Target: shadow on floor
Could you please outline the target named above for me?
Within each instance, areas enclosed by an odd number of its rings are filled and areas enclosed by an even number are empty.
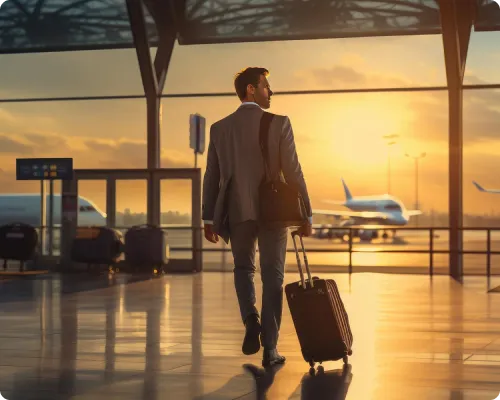
[[[350,364],[348,364],[341,369],[322,372],[323,373],[317,372],[313,377],[309,373],[305,374],[300,384],[290,398],[299,398],[303,400],[342,400],[346,399],[348,391],[353,375],[351,372],[352,368]]]

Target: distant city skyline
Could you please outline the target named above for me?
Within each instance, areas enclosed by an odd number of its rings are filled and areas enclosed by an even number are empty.
[[[391,146],[391,192],[402,200],[409,209],[414,207],[414,164],[405,154],[426,151],[427,155],[420,165],[420,203],[428,210],[448,211],[448,103],[446,91],[427,92],[275,96],[271,112],[290,115],[299,152],[314,206],[325,209],[324,199],[343,199],[342,176],[356,195],[385,194],[387,187],[387,149],[383,135],[398,134],[397,145]],[[446,82],[441,35],[255,43],[175,47],[164,93],[231,92],[233,74],[247,66],[259,65],[271,69],[270,82],[274,91],[316,89],[380,87],[445,86]],[[39,191],[36,183],[16,182],[14,174],[15,157],[74,156],[75,168],[137,168],[146,166],[146,107],[144,99],[129,100],[14,103],[0,103],[0,192],[22,192]],[[1,98],[143,94],[143,90],[134,49],[125,50],[9,55],[1,55],[2,73]],[[493,173],[500,164],[500,90],[466,90],[464,96],[464,212],[476,212],[480,207],[490,210],[500,210],[500,197],[477,192],[470,182],[475,179],[490,187],[500,186],[500,178]],[[236,109],[238,102],[236,95],[231,98],[202,98],[162,99],[162,167],[190,167],[194,165],[194,156],[189,148],[188,127],[189,114],[198,112],[206,117],[208,126]],[[472,34],[465,83],[500,83],[500,36],[497,32]],[[135,212],[146,211],[145,183],[119,182],[117,209],[131,208]],[[180,212],[190,212],[188,185],[169,188],[169,183],[163,191],[168,198],[162,200],[162,210],[167,205]],[[81,194],[90,198],[104,209],[105,196],[103,183],[85,183],[81,188]],[[198,159],[203,174],[207,154]]]

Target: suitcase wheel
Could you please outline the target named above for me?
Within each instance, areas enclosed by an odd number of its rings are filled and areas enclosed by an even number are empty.
[[[323,374],[324,372],[324,368],[321,364],[319,367],[318,365],[317,371],[319,374]]]

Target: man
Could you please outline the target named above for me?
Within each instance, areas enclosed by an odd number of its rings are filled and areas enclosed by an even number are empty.
[[[246,329],[242,350],[244,354],[256,354],[260,349],[260,343],[264,347],[263,362],[264,367],[285,363],[285,358],[278,353],[277,345],[282,314],[284,269],[287,241],[287,228],[266,229],[258,224],[259,187],[265,175],[264,163],[259,142],[259,129],[263,110],[270,107],[272,92],[267,77],[269,73],[267,69],[251,67],[237,74],[234,83],[236,92],[242,103],[236,111],[211,126],[206,169],[203,186],[203,214],[205,238],[212,243],[217,243],[220,236],[230,241],[235,265],[234,280],[242,319]],[[269,167],[272,171],[281,171],[287,184],[297,189],[303,197],[309,219],[300,230],[305,237],[311,234],[312,212],[306,185],[296,151],[292,127],[288,117],[275,115],[270,125],[268,141]],[[255,305],[256,301],[254,283],[256,242],[258,241],[263,288],[262,307],[262,326]]]

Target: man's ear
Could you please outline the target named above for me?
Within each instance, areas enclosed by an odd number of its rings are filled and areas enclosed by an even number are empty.
[[[248,94],[252,94],[252,96],[255,92],[255,88],[252,84],[248,84],[247,87],[247,92]]]

